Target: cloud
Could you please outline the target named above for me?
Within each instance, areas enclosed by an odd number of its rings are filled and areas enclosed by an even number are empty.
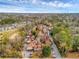
[[[68,3],[66,3],[58,1],[54,1],[52,2],[47,2],[49,3],[45,2],[41,2],[42,5],[53,6],[51,7],[60,8],[67,8],[75,6],[74,4],[70,3],[66,2]]]
[[[26,4],[27,6],[28,2],[30,6],[30,4],[34,5],[37,5],[50,7],[55,8],[67,8],[71,7],[75,6],[73,7],[77,6],[73,3],[68,2],[64,2],[61,0],[62,1],[58,0],[49,0],[49,3],[48,1],[47,3],[48,0],[6,0],[6,3],[13,4],[18,5],[16,6]],[[7,1],[8,1],[8,2],[7,3]]]
[[[29,10],[17,9],[5,9],[7,10],[4,9],[0,9],[0,12],[3,13],[52,13],[49,11],[40,11],[34,10],[36,11]]]
[[[16,6],[8,5],[9,6],[1,5],[0,6],[0,12],[12,12],[10,13],[18,12],[16,13],[20,12],[25,12],[24,8]]]
[[[23,12],[27,13],[31,12],[29,13],[43,13],[41,12],[46,13],[50,12],[49,13],[51,12],[55,12],[55,13],[59,12],[63,13],[61,12],[67,12],[74,11],[72,12],[76,11],[76,8],[79,9],[78,5],[79,5],[76,1],[75,3],[73,2],[68,1],[64,2],[66,0],[0,0],[0,12],[18,12],[19,13],[20,12],[25,13]],[[71,0],[71,1],[72,1],[73,0]],[[4,7],[3,8],[3,6],[4,6]],[[74,10],[73,11],[73,9],[74,9]],[[77,11],[78,13],[78,10]]]
[[[32,3],[36,4],[37,0],[32,0]]]

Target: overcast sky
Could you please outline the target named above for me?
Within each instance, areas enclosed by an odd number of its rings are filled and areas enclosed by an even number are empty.
[[[0,12],[6,12],[17,13],[15,12],[20,13],[79,13],[79,0],[0,0]]]

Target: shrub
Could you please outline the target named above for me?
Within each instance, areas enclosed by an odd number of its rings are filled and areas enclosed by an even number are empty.
[[[42,51],[42,55],[45,57],[49,57],[51,53],[51,48],[48,46],[44,46]]]

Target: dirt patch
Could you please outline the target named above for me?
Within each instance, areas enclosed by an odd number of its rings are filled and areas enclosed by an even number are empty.
[[[70,52],[68,53],[67,54],[67,58],[79,58],[79,52]]]

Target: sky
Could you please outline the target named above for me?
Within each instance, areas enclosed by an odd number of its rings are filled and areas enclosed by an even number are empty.
[[[0,0],[0,12],[9,13],[79,13],[79,0]]]

